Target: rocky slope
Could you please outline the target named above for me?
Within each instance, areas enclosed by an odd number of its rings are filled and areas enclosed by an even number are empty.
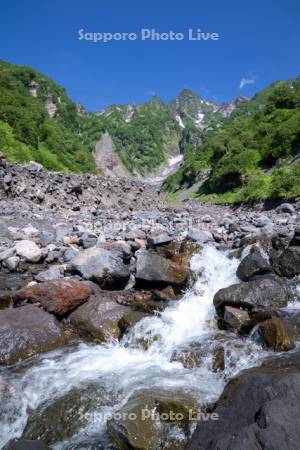
[[[298,439],[296,398],[299,394],[299,327],[300,223],[300,203],[288,204],[269,210],[215,206],[194,201],[186,202],[178,209],[166,208],[157,192],[147,185],[127,179],[114,180],[101,177],[48,173],[35,163],[23,166],[7,163],[2,156],[0,174],[0,356],[1,426],[0,447],[9,449],[86,448],[120,449],[195,448],[275,448],[278,441],[282,448],[293,450]],[[146,405],[161,415],[140,421],[140,416]],[[217,421],[211,418],[203,422],[199,413],[206,414],[216,413]],[[162,413],[177,413],[174,419],[164,419]],[[105,411],[113,414],[99,421]],[[194,436],[190,432],[199,421]]]

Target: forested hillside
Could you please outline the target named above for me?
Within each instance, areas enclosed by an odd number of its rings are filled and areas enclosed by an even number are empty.
[[[165,183],[165,189],[173,192],[189,187],[205,176],[206,180],[197,193],[198,197],[220,202],[237,202],[268,198],[280,198],[287,197],[292,198],[300,195],[300,164],[297,159],[300,155],[300,78],[286,82],[277,82],[273,84],[236,110],[229,118],[223,120],[223,125],[207,132],[204,136],[202,145],[189,149],[186,154],[183,165],[177,173],[169,177]]]

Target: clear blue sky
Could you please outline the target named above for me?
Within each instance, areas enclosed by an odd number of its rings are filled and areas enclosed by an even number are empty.
[[[49,76],[65,87],[72,100],[83,103],[89,110],[98,110],[111,103],[138,103],[149,100],[153,92],[168,102],[184,87],[194,90],[204,97],[219,102],[227,101],[240,94],[251,95],[277,79],[286,79],[300,75],[300,0],[253,0],[246,2],[231,0],[69,0],[10,0],[2,2],[0,20],[1,58],[13,63],[29,65]],[[142,28],[154,28],[161,32],[172,30],[186,33],[188,27],[208,32],[218,32],[221,40],[208,42],[178,41],[155,42],[151,41],[121,41],[104,44],[78,40],[78,31],[82,28],[94,32],[138,32]],[[243,78],[250,81],[240,90],[240,83]]]

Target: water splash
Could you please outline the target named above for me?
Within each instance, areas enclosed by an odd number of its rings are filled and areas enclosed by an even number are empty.
[[[103,405],[103,410],[113,411],[123,405],[134,391],[145,388],[163,388],[172,390],[181,389],[192,394],[201,405],[216,400],[221,393],[227,380],[243,369],[257,364],[263,357],[262,349],[248,339],[241,340],[229,333],[221,332],[217,329],[213,304],[213,296],[218,290],[238,281],[235,274],[238,263],[237,259],[231,259],[211,246],[206,246],[200,255],[195,255],[191,262],[191,268],[197,276],[197,280],[192,289],[187,292],[180,301],[175,301],[159,316],[154,316],[143,319],[119,342],[112,342],[105,344],[81,344],[75,347],[52,352],[37,358],[26,367],[26,362],[21,373],[13,369],[0,372],[0,388],[4,394],[1,407],[0,427],[2,431],[0,438],[0,448],[12,438],[21,436],[27,421],[29,410],[34,410],[44,403],[48,404],[63,396],[75,388],[79,388],[84,384],[94,383],[111,395],[112,403]],[[214,345],[217,336],[226,339],[225,352],[225,371],[217,373],[212,370],[212,360],[210,350],[204,358],[200,367],[185,368],[180,361],[172,360],[172,356],[177,349],[197,342],[198,347],[202,345],[209,349]],[[68,442],[78,442],[88,436],[92,437],[96,429],[99,437],[100,424],[89,426]],[[66,442],[55,445],[56,449],[68,448]]]

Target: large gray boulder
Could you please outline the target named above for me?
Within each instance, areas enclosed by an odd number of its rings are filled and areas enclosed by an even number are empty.
[[[219,316],[223,316],[224,312],[225,306],[239,307],[247,309],[252,312],[256,310],[275,310],[286,306],[289,298],[287,289],[280,283],[275,280],[267,280],[260,280],[250,281],[246,283],[235,284],[220,290],[215,294],[213,302]]]
[[[214,411],[219,416],[219,420],[203,422],[198,426],[188,445],[186,450],[267,450],[275,450],[279,449],[290,450],[295,450],[299,445],[300,436],[299,417],[300,387],[300,368],[290,367],[282,371],[266,368],[262,368],[246,370],[237,378],[231,381],[225,389],[223,394],[218,402]]]
[[[64,337],[62,329],[55,317],[35,306],[31,305],[27,305],[19,308],[0,310],[0,364],[12,364],[16,362],[30,357],[36,354],[48,351],[53,349],[64,343]]]
[[[275,263],[275,267],[281,276],[288,277],[293,277],[300,274],[300,246],[293,246],[286,249],[282,252],[278,258]]]
[[[96,296],[91,298],[88,302],[76,309],[69,317],[70,322],[79,333],[84,337],[95,339],[102,341],[107,341],[111,339],[118,339],[121,335],[121,328],[118,326],[120,321],[129,310],[130,309],[115,302],[113,292],[106,292],[104,291]]]
[[[130,275],[129,267],[124,264],[121,259],[117,257],[107,250],[102,248],[97,248],[93,247],[83,251],[72,259],[69,264],[70,270],[74,273],[78,273],[85,279],[94,281],[104,288],[113,289],[121,289],[125,287]]]
[[[190,240],[198,242],[203,244],[214,240],[211,232],[210,232],[206,230],[201,230],[197,228],[189,228],[186,238]]]
[[[139,281],[153,283],[160,283],[166,285],[175,285],[182,286],[187,282],[189,275],[189,270],[186,264],[180,264],[154,253],[152,253],[146,250],[137,251],[136,279]]]
[[[237,276],[243,281],[248,281],[254,276],[268,273],[272,271],[272,269],[269,263],[261,254],[259,250],[254,247],[250,252],[241,262],[238,267],[237,272]]]

